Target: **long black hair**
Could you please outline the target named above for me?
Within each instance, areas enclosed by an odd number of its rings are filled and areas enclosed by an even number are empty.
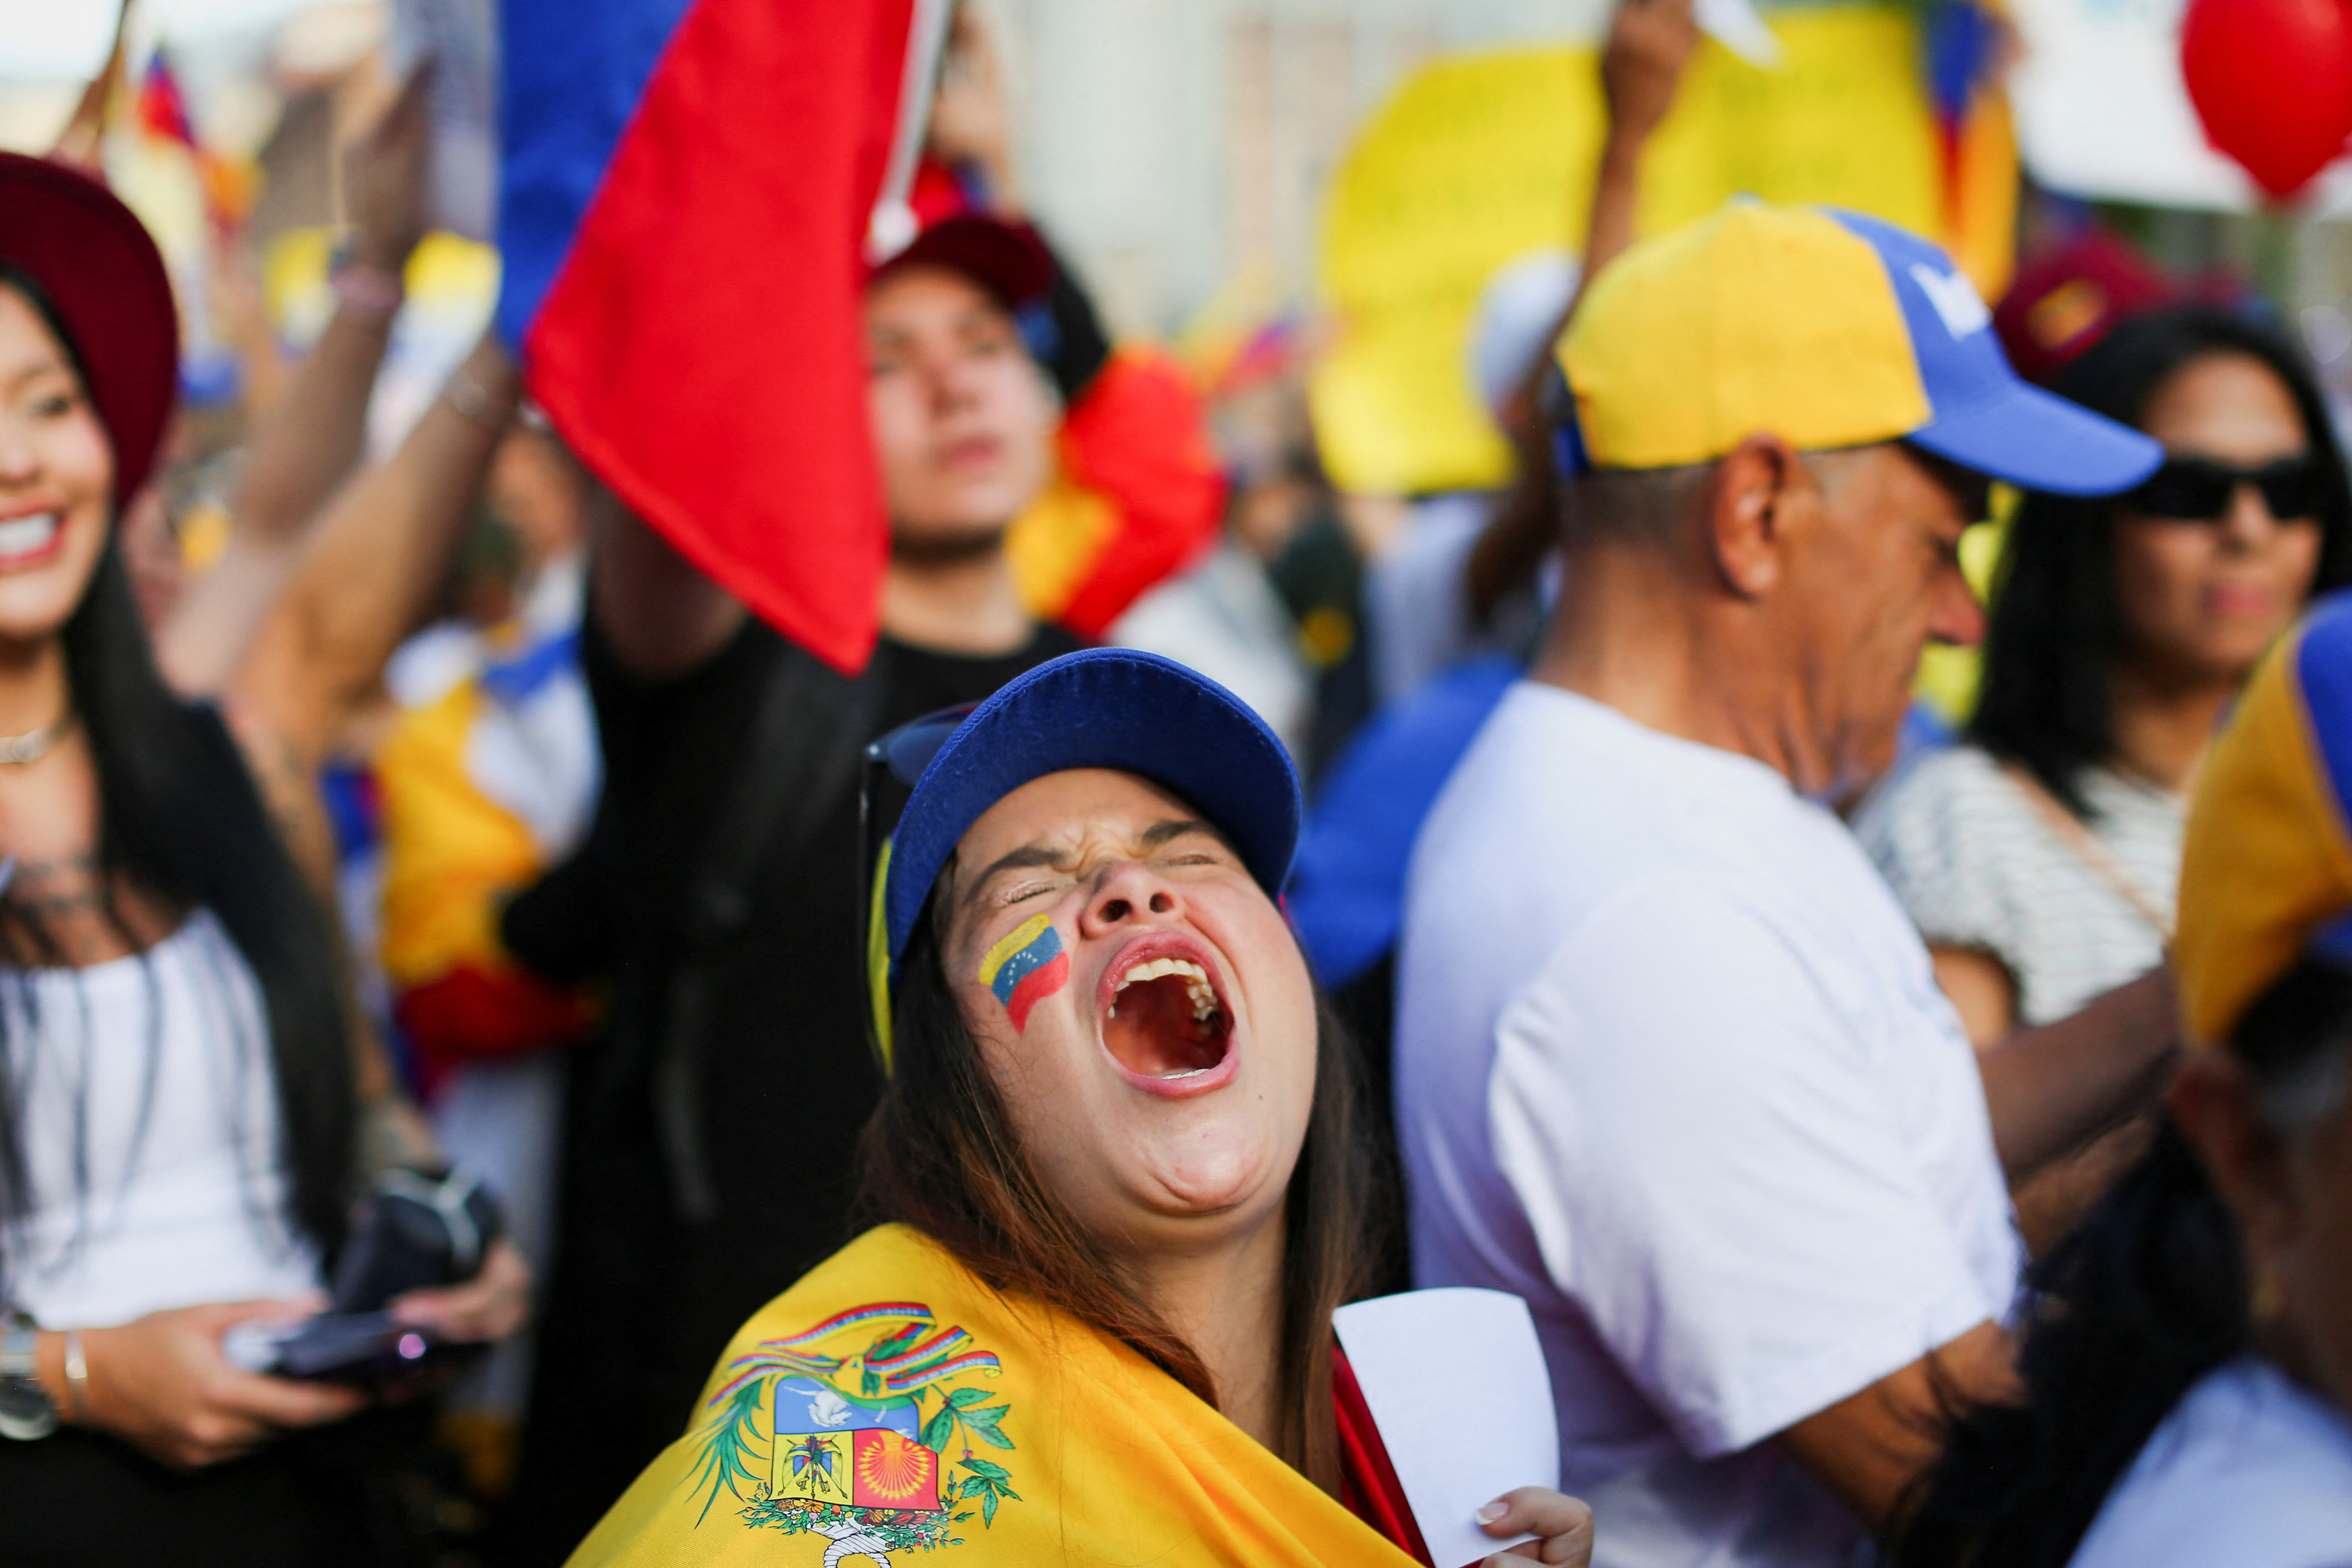
[[[92,753],[100,805],[95,871],[105,917],[129,937],[114,895],[125,883],[180,909],[209,909],[253,972],[264,1004],[281,1128],[280,1166],[288,1177],[291,1224],[327,1254],[340,1242],[352,1193],[358,1118],[355,1063],[327,911],[302,881],[217,710],[184,702],[169,689],[156,668],[117,539],[111,535],[60,637],[70,701]],[[6,1061],[11,1043],[0,1033],[0,1222],[20,1219],[30,1208],[22,1107],[15,1100],[23,1068]],[[79,374],[82,365],[73,342],[37,280],[0,262],[0,285],[16,289],[39,313]]]
[[[2188,1140],[2168,1120],[2147,1152],[2033,1274],[2038,1299],[2019,1353],[2024,1399],[1961,1412],[1893,1548],[1895,1568],[2064,1568],[2115,1485],[2173,1406],[2200,1379],[2252,1346],[2248,1271],[2235,1224]],[[2252,1075],[2266,1117],[2283,1131],[2294,1131],[2339,1106],[2352,1065],[2352,971],[2307,957],[2256,999],[2229,1045]]]
[[[1969,739],[1997,756],[2022,766],[2080,817],[2092,816],[2081,787],[2082,772],[2113,754],[2113,669],[2125,635],[2115,579],[2114,499],[2065,497],[2028,491],[2011,526],[1990,616],[1978,706],[1966,731]],[[2322,393],[2302,356],[2281,337],[2237,315],[2206,305],[2159,310],[2126,319],[2066,369],[2055,390],[2084,406],[2137,427],[2158,387],[2192,360],[2218,352],[2250,354],[2275,373],[2298,409],[2307,442],[2327,470],[2322,546],[2312,595],[2352,582],[2352,492]]]
[[[1128,1268],[1085,1229],[1043,1180],[1019,1144],[1011,1120],[947,981],[929,909],[908,942],[894,1015],[893,1075],[862,1140],[857,1216],[864,1223],[904,1222],[934,1238],[990,1287],[1046,1302],[1127,1344],[1213,1405],[1218,1391],[1196,1351],[1158,1318]],[[1360,1069],[1343,1027],[1318,991],[1316,1079],[1307,1129],[1286,1193],[1281,1342],[1277,1362],[1277,1455],[1330,1493],[1339,1490],[1340,1458],[1331,1412],[1331,1312],[1363,1290],[1378,1250],[1371,1205],[1373,1170],[1364,1131]]]

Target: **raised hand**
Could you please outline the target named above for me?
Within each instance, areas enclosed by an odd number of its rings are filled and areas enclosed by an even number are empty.
[[[931,110],[928,140],[929,153],[946,164],[977,170],[986,186],[991,205],[1008,214],[1016,207],[1012,186],[1011,153],[1012,125],[1002,74],[991,38],[969,7],[960,9],[952,26]]]
[[[1601,64],[1602,88],[1609,116],[1609,134],[1612,140],[1642,140],[1653,132],[1670,110],[1685,68],[1700,38],[1692,0],[1620,0],[1612,18]]]
[[[426,90],[430,64],[413,72],[377,123],[352,147],[346,167],[346,184],[354,230],[352,259],[398,277],[425,231],[430,121]]]

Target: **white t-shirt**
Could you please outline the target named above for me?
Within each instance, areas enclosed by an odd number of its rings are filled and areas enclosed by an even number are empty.
[[[2073,844],[2064,839],[1992,757],[1975,746],[1964,745],[1925,755],[1874,795],[1855,820],[1855,833],[1931,945],[1982,951],[2003,963],[2017,986],[2020,1022],[2032,1026],[2068,1016],[2097,995],[2147,971],[2161,960],[2164,934]],[[2096,766],[2084,771],[2080,786],[2095,815],[2087,828],[2151,911],[2170,918],[2175,903],[2185,823],[2182,797]]]
[[[1396,1103],[1411,1184],[1416,1283],[1503,1288],[1528,1300],[1547,1353],[1559,1420],[1563,1488],[1595,1507],[1598,1568],[1785,1568],[1850,1563],[1863,1538],[1856,1523],[1777,1448],[1759,1443],[2009,1310],[2021,1259],[1973,1055],[1914,929],[1843,826],[1755,760],[1655,733],[1585,698],[1525,680],[1508,694],[1453,777],[1423,831],[1410,876],[1400,975]]]
[[[31,1212],[0,1238],[0,1289],[42,1325],[63,1328],[119,1325],[153,1310],[196,1304],[297,1296],[320,1283],[316,1252],[287,1226],[276,1085],[260,994],[250,968],[213,914],[200,910],[147,952],[79,969],[0,970],[0,1010],[32,1198]]]
[[[2164,1563],[2225,1565],[2229,1568],[2352,1568],[2352,1423],[2259,1359],[2235,1360],[2200,1381],[2169,1415],[2113,1490],[2071,1562],[2071,1568],[2143,1568]]]

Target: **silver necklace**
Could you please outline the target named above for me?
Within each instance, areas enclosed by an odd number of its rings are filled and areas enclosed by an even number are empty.
[[[12,736],[0,736],[0,764],[12,765],[29,764],[46,755],[71,724],[72,714],[69,710],[58,718],[30,731]]]

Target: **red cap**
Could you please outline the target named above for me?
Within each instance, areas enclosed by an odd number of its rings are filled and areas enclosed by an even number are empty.
[[[2122,316],[2176,300],[2180,292],[2126,243],[2104,229],[2092,228],[2065,247],[2024,265],[1993,314],[1994,326],[2013,368],[2028,380],[2047,385],[2065,365],[2105,335]]]
[[[169,277],[155,244],[138,218],[103,185],[65,165],[20,154],[0,153],[0,261],[35,279],[61,322],[87,381],[87,390],[114,447],[116,503],[125,503],[151,475],[177,390],[178,323]]]
[[[873,268],[868,281],[908,267],[931,266],[956,271],[974,280],[1011,310],[1045,298],[1053,287],[1058,272],[1051,253],[1033,226],[969,211],[950,216],[923,228],[907,247]]]

